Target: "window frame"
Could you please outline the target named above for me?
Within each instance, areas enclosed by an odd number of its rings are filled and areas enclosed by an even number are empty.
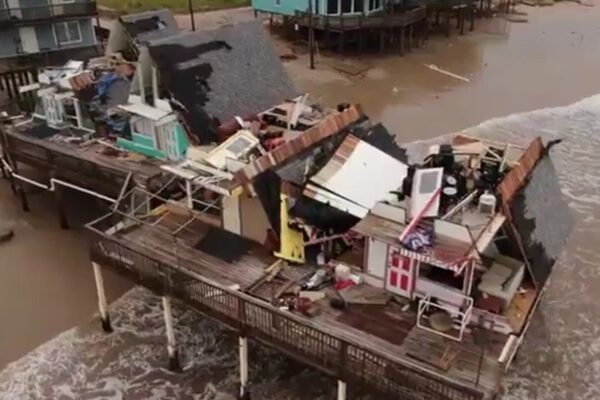
[[[56,42],[58,46],[68,45],[75,44],[83,42],[83,37],[81,29],[81,25],[79,20],[73,20],[69,21],[64,21],[53,24],[53,30],[55,37]],[[79,38],[78,40],[71,40],[70,33],[68,25],[70,23],[75,23],[77,27]],[[59,39],[57,28],[59,26],[64,26],[65,32],[69,39],[68,41],[62,42]]]

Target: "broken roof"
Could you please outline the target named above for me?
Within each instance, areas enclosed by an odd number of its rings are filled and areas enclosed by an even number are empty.
[[[270,152],[258,158],[248,165],[235,173],[236,179],[241,183],[248,183],[264,172],[274,167],[282,166],[286,163],[295,159],[299,154],[324,141],[332,136],[344,131],[348,126],[364,117],[362,110],[359,105],[353,105],[341,112],[330,115],[314,126],[303,132],[299,135],[276,148]]]
[[[167,9],[162,9],[158,10],[148,11],[140,13],[120,16],[120,20],[130,36],[140,42],[145,42],[171,36],[177,34],[179,30],[173,15],[171,11]]]
[[[204,117],[190,122],[194,131],[203,132],[215,127],[212,119],[217,118],[221,123],[230,120],[236,116],[242,116],[261,111],[296,95],[296,91],[284,70],[272,44],[259,22],[248,22],[209,31],[184,33],[167,38],[151,41],[148,46],[152,58],[159,70],[162,87],[171,93],[173,97],[185,107],[191,116],[198,113]]]
[[[538,287],[542,287],[550,274],[554,265],[563,249],[573,226],[573,219],[568,206],[562,194],[554,166],[549,155],[545,155],[538,162],[532,172],[526,184],[517,191],[510,204],[510,211],[513,223],[519,234],[530,269],[531,274]]]
[[[390,198],[391,192],[399,189],[407,174],[408,166],[373,146],[349,134],[330,160],[311,180],[305,195],[325,203],[329,203],[333,206],[360,218],[365,217],[378,201]]]

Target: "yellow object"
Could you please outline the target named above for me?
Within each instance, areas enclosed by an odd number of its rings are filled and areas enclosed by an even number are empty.
[[[275,256],[294,263],[304,263],[305,261],[304,240],[303,233],[294,229],[289,226],[288,204],[288,196],[284,194],[280,194],[280,248],[279,252],[275,252]]]

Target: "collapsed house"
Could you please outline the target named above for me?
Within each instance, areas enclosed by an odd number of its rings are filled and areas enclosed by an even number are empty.
[[[36,90],[41,104],[32,119],[17,122],[6,131],[8,150],[24,161],[53,151],[50,164],[67,152],[62,169],[51,172],[85,181],[88,188],[100,181],[98,169],[108,176],[116,170],[128,172],[117,197],[99,196],[114,203],[110,215],[88,225],[93,232],[92,259],[154,288],[184,298],[229,325],[255,325],[256,336],[302,358],[306,354],[323,358],[312,362],[328,371],[361,366],[362,371],[347,376],[388,388],[401,382],[401,391],[447,393],[446,384],[477,396],[464,398],[491,398],[497,391],[501,378],[516,352],[572,225],[549,153],[552,144],[544,145],[539,137],[526,147],[458,135],[432,148],[416,163],[383,125],[372,122],[358,105],[341,104],[334,109],[313,104],[307,95],[297,95],[257,22],[200,33],[183,33],[127,42],[139,49],[138,61],[133,63],[118,54],[45,71],[39,83],[26,90]],[[160,186],[129,183],[160,172]],[[248,303],[255,314],[243,314],[239,305]],[[140,30],[157,22],[143,17]],[[72,167],[76,159],[83,160],[81,172]],[[54,177],[50,185],[34,184],[54,190]],[[273,318],[258,319],[265,312]]]
[[[104,235],[98,257],[133,269],[106,245],[145,250],[145,257],[166,266],[173,262],[199,279],[254,297],[270,307],[310,319],[312,325],[387,353],[421,369],[423,374],[439,374],[462,387],[474,389],[486,399],[496,393],[505,370],[513,359],[573,223],[562,196],[549,153],[552,144],[544,145],[538,137],[526,147],[455,135],[447,142],[432,147],[424,159],[410,164],[408,153],[382,125],[372,123],[358,105],[341,105],[335,110],[312,105],[304,95],[267,108],[251,120],[237,119],[237,131],[219,144],[192,147],[182,162],[161,165],[176,189],[168,199],[161,194],[134,191],[147,200],[131,210],[125,197],[112,216],[90,226],[95,233],[110,230],[110,239]],[[205,306],[221,308],[227,305],[207,300]],[[102,225],[118,216],[118,225]],[[194,301],[204,302],[202,295],[192,293]]]
[[[165,10],[121,17],[112,33],[106,56],[84,62],[71,62],[63,67],[46,69],[40,76],[40,84],[31,85],[27,90],[36,90],[40,105],[34,116],[36,126],[46,124],[53,129],[78,127],[64,120],[77,121],[65,114],[65,105],[89,116],[86,129],[103,137],[105,142],[115,143],[110,151],[132,152],[156,159],[176,161],[184,159],[189,147],[221,142],[236,131],[237,118],[253,119],[261,109],[297,95],[260,24],[254,22],[202,32],[181,33],[175,29],[173,16]],[[73,141],[87,142],[94,134],[75,139],[73,129],[61,132]],[[60,140],[60,132],[48,130],[48,136]],[[60,79],[51,80],[44,77],[60,75]],[[134,53],[137,58],[132,62],[128,53]],[[77,64],[77,69],[70,68],[70,64]],[[19,131],[26,133],[25,126]]]

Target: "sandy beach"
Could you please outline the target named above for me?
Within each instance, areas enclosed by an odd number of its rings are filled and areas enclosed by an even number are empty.
[[[285,66],[299,91],[311,93],[315,100],[331,106],[344,101],[361,103],[374,120],[384,122],[401,142],[423,139],[460,130],[494,118],[536,109],[565,105],[600,92],[598,69],[600,62],[600,5],[589,7],[573,3],[559,3],[552,7],[540,8],[519,6],[517,10],[527,13],[528,23],[512,23],[502,18],[478,20],[475,31],[464,36],[432,37],[424,47],[404,56],[330,57],[323,54],[317,60],[317,70],[308,69],[308,55],[301,55],[295,60],[286,62]],[[53,198],[44,192],[30,195],[32,213],[23,213],[7,182],[0,180],[0,220],[13,226],[16,235],[13,241],[0,246],[0,370],[60,333],[76,325],[86,323],[96,311],[96,296],[83,230],[75,225],[89,217],[88,202],[76,197],[69,199],[77,216],[71,220],[75,227],[68,231],[61,230],[56,218]],[[251,11],[244,9],[210,13],[199,16],[218,25],[252,18]],[[105,279],[110,302],[125,293],[132,285],[106,272]],[[335,65],[343,60],[369,66],[365,75],[350,77],[336,71]],[[427,69],[426,64],[432,64],[466,78],[468,82]],[[190,18],[179,19],[183,27]]]

